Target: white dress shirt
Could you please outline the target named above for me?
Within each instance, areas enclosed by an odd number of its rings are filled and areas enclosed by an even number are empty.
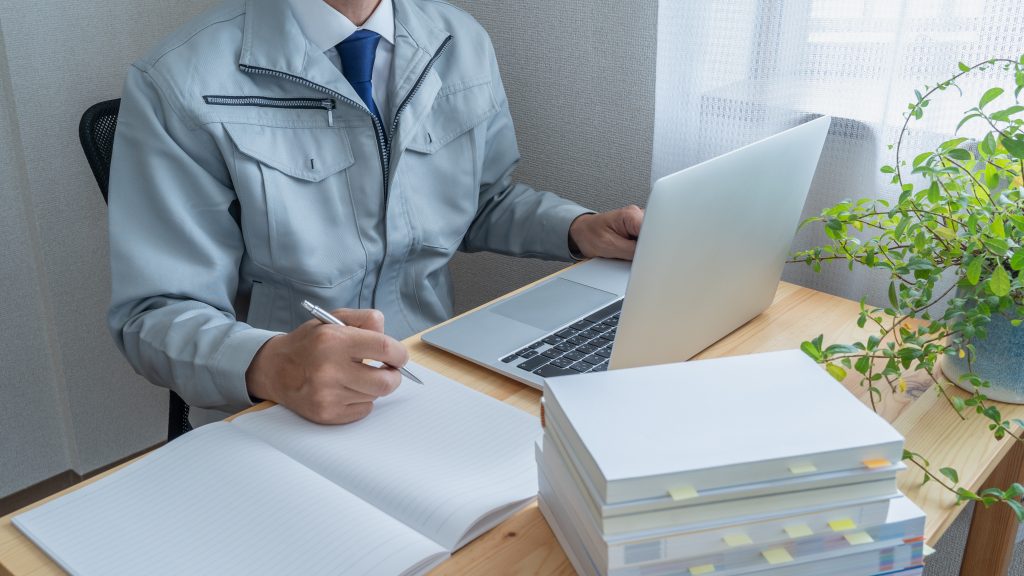
[[[322,0],[289,0],[292,11],[307,39],[324,53],[341,72],[341,61],[335,46],[359,29],[366,29],[378,33],[381,37],[376,52],[372,76],[372,92],[374,100],[388,130],[392,112],[388,90],[394,46],[395,26],[392,0],[381,0],[376,9],[362,26],[357,26],[345,16]]]

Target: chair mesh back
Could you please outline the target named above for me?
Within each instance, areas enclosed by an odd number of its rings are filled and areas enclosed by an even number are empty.
[[[82,116],[79,127],[80,141],[105,203],[108,197],[109,172],[120,103],[120,98],[98,103],[90,107]],[[168,423],[168,442],[192,429],[189,419],[189,406],[174,391],[170,391]]]
[[[95,104],[84,113],[80,122],[79,133],[81,144],[105,202],[108,194],[109,174],[114,138],[120,103],[120,99],[114,99]]]

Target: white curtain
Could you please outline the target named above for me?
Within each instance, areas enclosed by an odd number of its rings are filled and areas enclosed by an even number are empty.
[[[1024,52],[1024,1],[1012,0],[662,0],[659,6],[656,108],[652,175],[654,179],[772,134],[823,113],[835,117],[805,209],[805,218],[846,197],[896,197],[895,190],[878,168],[893,161],[893,151],[887,147],[897,139],[909,103],[916,100],[913,90],[945,80],[958,71],[958,62],[972,64],[994,57],[1019,58]],[[921,121],[911,121],[912,133],[904,140],[907,159],[951,136],[963,111],[977,104],[982,91],[997,81],[1012,87],[1013,78],[991,71],[968,75],[961,83],[963,97],[953,89],[936,94]],[[816,275],[803,265],[788,265],[784,279],[853,299],[868,295],[869,302],[884,303],[886,282],[877,273],[854,272],[839,264]],[[795,249],[826,242],[818,227],[807,227],[797,235]],[[756,193],[756,174],[751,174],[752,193]]]

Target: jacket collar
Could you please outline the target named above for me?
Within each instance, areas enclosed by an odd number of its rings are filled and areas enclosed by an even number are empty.
[[[306,38],[292,12],[289,3],[281,0],[247,0],[239,65],[269,69],[311,79],[306,74],[312,73],[318,76],[316,68],[329,63],[320,50]],[[395,34],[395,53],[392,73],[400,86],[407,75],[414,71],[434,54],[449,34],[439,23],[425,14],[416,4],[416,0],[394,0]]]
[[[308,41],[291,11],[289,3],[281,0],[247,0],[239,62],[241,66],[269,69],[294,75],[300,75],[315,48]]]

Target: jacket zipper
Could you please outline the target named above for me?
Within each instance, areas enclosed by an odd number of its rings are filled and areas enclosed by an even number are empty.
[[[235,106],[249,106],[273,108],[300,109],[323,109],[327,111],[329,125],[333,127],[333,111],[336,107],[335,99],[321,98],[285,98],[250,96],[203,95],[203,100],[210,105]]]
[[[382,260],[377,272],[370,306],[376,308],[376,297],[388,249],[387,230],[387,207],[389,199],[390,163],[390,142],[383,128],[381,121],[362,104],[326,87],[297,76],[271,69],[240,64],[240,69],[245,72],[268,75],[290,80],[334,97],[366,112],[370,117],[377,137],[378,153],[382,171],[384,198],[384,227]],[[410,91],[396,110],[391,132],[392,136],[396,133],[401,115],[420,88],[435,63],[446,50],[454,37],[449,34],[428,62]]]

